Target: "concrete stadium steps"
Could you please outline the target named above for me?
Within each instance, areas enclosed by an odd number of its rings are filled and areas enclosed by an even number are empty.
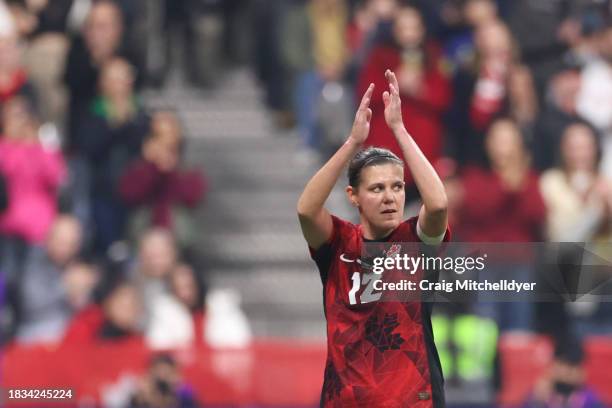
[[[227,269],[215,271],[211,276],[214,287],[223,288],[239,288],[242,301],[242,307],[250,321],[255,333],[269,336],[322,338],[325,334],[325,325],[322,309],[322,287],[317,271],[307,266],[303,268],[277,268],[271,267],[264,269],[240,270]]]

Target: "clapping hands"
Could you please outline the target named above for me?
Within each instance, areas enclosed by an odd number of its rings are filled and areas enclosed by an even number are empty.
[[[368,136],[370,128],[370,123],[372,116],[372,111],[369,106],[374,88],[374,84],[371,83],[363,96],[357,111],[355,117],[349,139],[360,145],[364,143]]]
[[[403,127],[403,123],[401,107],[401,101],[399,91],[399,87],[396,75],[393,71],[386,69],[385,76],[389,85],[389,90],[383,91],[383,100],[385,108],[384,113],[386,122],[390,129],[395,132]]]
[[[401,105],[398,82],[394,72],[389,69],[384,73],[389,85],[389,89],[383,92],[384,114],[386,123],[394,133],[404,127],[402,118]],[[372,115],[372,111],[370,104],[375,85],[371,83],[363,96],[357,111],[355,117],[349,139],[358,144],[363,144],[368,137]]]

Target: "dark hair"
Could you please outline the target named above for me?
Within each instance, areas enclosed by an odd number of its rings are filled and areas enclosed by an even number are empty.
[[[179,259],[182,260],[174,267],[172,272],[168,278],[171,283],[174,278],[174,272],[178,267],[183,266],[189,268],[193,279],[196,291],[196,302],[191,311],[196,311],[201,310],[205,307],[206,297],[208,290],[208,286],[205,277],[204,277],[206,269],[202,260],[193,250],[185,250],[181,252]]]
[[[149,366],[152,367],[159,365],[168,365],[174,367],[178,366],[176,361],[172,355],[166,352],[162,352],[158,354],[155,354],[150,358],[149,362]]]
[[[94,293],[94,298],[97,303],[102,304],[106,302],[120,289],[124,287],[134,287],[134,285],[131,281],[119,276],[115,276],[110,278],[104,279],[97,289],[97,293]]]
[[[370,147],[360,151],[354,156],[349,165],[348,172],[349,185],[356,189],[361,181],[361,173],[364,168],[371,166],[390,163],[400,165],[402,168],[404,165],[403,161],[396,155],[394,153],[387,149],[376,147]]]
[[[569,128],[576,126],[581,126],[589,130],[595,146],[595,162],[594,164],[596,169],[598,168],[603,156],[602,136],[598,130],[591,123],[584,119],[579,118],[567,124],[562,130],[560,139],[556,148],[557,157],[556,158],[557,164],[561,166],[565,166],[562,156],[562,146],[567,136]]]

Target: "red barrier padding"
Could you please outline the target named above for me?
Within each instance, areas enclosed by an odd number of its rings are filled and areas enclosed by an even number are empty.
[[[505,335],[500,338],[499,346],[500,360],[502,372],[503,384],[499,399],[500,404],[508,406],[520,405],[530,393],[537,379],[544,374],[554,358],[554,344],[550,339],[544,336],[524,335]],[[612,348],[612,337],[594,337],[586,340],[584,345],[585,351],[585,360],[586,382],[597,394],[604,403],[612,405]]]
[[[173,352],[182,369],[186,382],[193,386],[200,402],[211,405],[317,406],[320,396],[326,353],[325,344],[294,341],[258,341],[249,348],[242,350],[213,350],[204,347]],[[1,363],[2,371],[0,383],[3,388],[72,388],[76,401],[101,401],[101,390],[118,384],[121,379],[127,376],[137,377],[145,373],[151,353],[138,341],[117,344],[101,344],[82,347],[67,346],[58,348],[40,347],[11,347],[4,352]],[[6,403],[7,407],[23,407],[29,404]],[[55,407],[70,406],[74,404],[54,404]]]
[[[585,341],[586,360],[585,361],[587,382],[607,404],[612,405],[612,338],[608,337],[592,337]]]
[[[325,344],[283,340],[259,340],[246,350],[215,350],[205,347],[175,351],[174,356],[180,364],[186,380],[194,389],[200,401],[208,405],[305,406],[317,406],[320,396],[326,352]],[[45,346],[30,347],[16,346],[6,348],[1,357],[0,388],[71,388],[76,396],[73,402],[94,401],[99,404],[103,390],[116,385],[128,376],[135,378],[145,373],[152,353],[139,341],[90,345],[86,347],[67,346],[56,348]],[[499,398],[500,404],[508,406],[521,404],[531,391],[536,380],[545,372],[555,354],[553,344],[547,337],[528,335],[505,335],[500,339],[499,348],[503,379],[503,386]],[[612,338],[592,338],[585,342],[587,382],[607,404],[612,404]],[[37,405],[0,402],[0,405],[9,407],[42,406]],[[68,407],[76,404],[56,404],[52,407]]]
[[[500,339],[498,346],[503,381],[503,385],[499,397],[499,404],[508,406],[517,405],[525,401],[538,378],[543,375],[552,360],[554,353],[554,348],[552,343],[547,337],[524,334],[513,334],[511,335],[503,335]]]

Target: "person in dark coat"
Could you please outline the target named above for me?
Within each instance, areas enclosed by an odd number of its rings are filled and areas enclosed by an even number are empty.
[[[132,66],[125,59],[113,58],[103,66],[100,79],[100,92],[80,126],[78,135],[79,147],[89,164],[91,180],[90,192],[92,207],[92,214],[95,231],[94,245],[97,252],[103,252],[115,241],[123,239],[127,210],[118,194],[119,179],[125,168],[139,154],[142,143],[148,131],[149,119],[135,95],[133,87],[135,76]]]
[[[68,148],[71,150],[79,146],[78,135],[79,119],[86,115],[90,105],[96,96],[101,67],[113,57],[120,56],[124,58],[132,64],[138,73],[142,65],[128,46],[124,34],[123,16],[121,10],[113,1],[107,0],[96,1],[92,7],[85,23],[82,34],[74,38],[69,49],[65,67],[64,80],[69,93]]]

